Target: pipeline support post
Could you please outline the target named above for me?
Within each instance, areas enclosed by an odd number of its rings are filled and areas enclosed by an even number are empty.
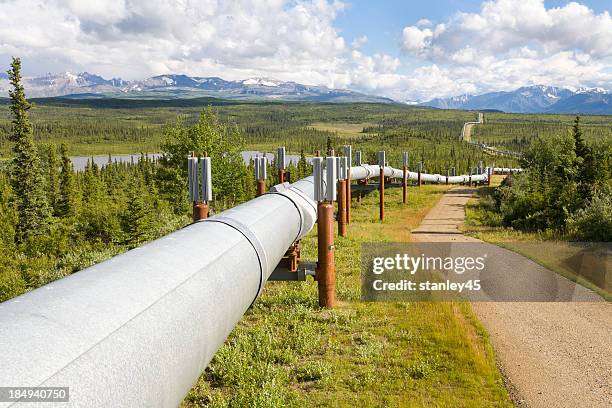
[[[211,166],[209,157],[197,158],[193,151],[188,158],[188,172],[189,194],[189,198],[192,203],[192,219],[194,222],[208,218],[209,211],[208,201],[212,200]]]
[[[487,186],[491,186],[492,170],[492,169],[490,166],[487,170]]]
[[[403,199],[403,203],[406,204],[407,200],[407,191],[408,173],[409,157],[408,152],[403,152],[403,177],[402,186],[403,190],[402,195]]]
[[[319,303],[319,307],[329,308],[333,308],[335,301],[335,263],[334,230],[334,212],[333,203],[329,202],[318,202],[318,209],[317,230],[318,242],[318,256],[316,276],[318,285]]]
[[[403,204],[406,204],[407,200],[407,179],[408,177],[407,166],[403,166],[403,170],[402,187],[403,191],[402,192]]]
[[[351,187],[350,162],[347,170],[346,189],[346,220],[347,224],[350,224],[351,218],[351,202],[352,196]]]
[[[379,218],[381,222],[384,220],[384,201],[385,179],[384,175],[385,159],[385,151],[378,151],[378,159],[380,168],[379,183],[380,194],[379,205]]]
[[[346,194],[346,188],[347,180],[338,180],[338,200],[337,198],[338,206],[337,214],[338,228],[338,232],[339,236],[345,237],[347,234],[347,214],[346,209],[347,205]]]
[[[337,215],[338,227],[338,234],[343,237],[347,235],[347,190],[348,172],[349,170],[347,157],[340,157],[338,161],[339,165],[337,169],[339,170],[338,175],[337,197],[338,207]]]
[[[282,147],[278,147],[276,160],[278,171],[278,177],[279,185],[287,181],[286,162],[286,150],[284,146]]]
[[[256,196],[260,196],[266,193],[267,166],[267,157],[256,157],[254,165],[256,184]]]
[[[323,159],[319,157],[313,158],[314,199],[317,203],[317,229],[318,257],[315,278],[317,280],[319,303],[320,307],[333,308],[335,301],[335,260],[334,253],[335,249],[334,244],[334,209],[333,202],[336,198],[336,158],[332,156],[326,159],[326,166],[325,183],[323,179],[323,167],[322,163]]]
[[[350,169],[352,166],[353,161],[352,158],[352,145],[347,145],[343,147],[344,151],[344,155],[347,159],[346,182],[346,223],[350,225],[351,219],[351,202],[352,198],[351,185],[351,178]]]

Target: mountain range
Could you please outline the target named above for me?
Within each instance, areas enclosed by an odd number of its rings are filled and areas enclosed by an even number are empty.
[[[213,97],[234,100],[272,100],[334,102],[365,102],[394,103],[391,99],[343,89],[334,89],[323,86],[305,85],[290,81],[286,82],[264,78],[250,78],[242,80],[229,81],[218,77],[193,77],[181,74],[159,75],[142,80],[126,81],[119,78],[105,79],[101,76],[85,72],[76,74],[66,72],[58,74],[50,74],[34,77],[23,77],[23,83],[28,97],[55,97],[60,96],[74,98],[100,98],[169,99],[180,98]],[[0,74],[0,95],[6,96],[10,87],[7,74]]]
[[[612,114],[612,93],[600,88],[582,88],[575,90],[549,86],[537,85],[533,86],[523,87],[513,91],[492,92],[479,95],[464,95],[447,98],[436,98],[418,105],[446,109],[477,110],[497,110],[505,112],[522,113],[573,113],[596,114]]]
[[[355,91],[302,84],[290,81],[282,81],[265,78],[250,78],[242,80],[227,80],[217,77],[202,77],[179,74],[158,75],[141,80],[127,81],[120,78],[106,79],[98,75],[85,72],[79,73],[64,72],[57,74],[49,74],[33,77],[24,77],[23,82],[28,97],[63,97],[75,99],[94,99],[99,98],[163,100],[208,97],[232,100],[266,100],[332,102],[359,102],[392,103],[397,102],[385,97],[369,95]],[[475,95],[464,95],[446,98],[437,98],[417,105],[445,109],[476,110],[493,110],[518,113],[561,113],[612,114],[612,93],[600,88],[583,88],[575,90],[551,86],[535,85],[520,88],[513,91],[501,91]],[[7,74],[0,72],[0,97],[7,96],[10,86]]]

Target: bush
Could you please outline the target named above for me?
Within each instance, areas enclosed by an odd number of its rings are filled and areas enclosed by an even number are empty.
[[[608,242],[612,241],[612,192],[610,188],[596,192],[586,208],[579,210],[573,218],[570,224],[574,236],[578,239],[586,241],[591,241]]]
[[[14,261],[8,256],[0,255],[0,302],[3,302],[19,295],[26,291],[26,284],[19,271],[15,268]]]

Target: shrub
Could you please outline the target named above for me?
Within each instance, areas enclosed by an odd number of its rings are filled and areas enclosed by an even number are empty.
[[[608,191],[600,190],[594,194],[587,207],[578,211],[573,218],[569,227],[573,230],[574,236],[578,239],[586,241],[591,241],[608,242],[612,241],[612,193],[608,187]]]

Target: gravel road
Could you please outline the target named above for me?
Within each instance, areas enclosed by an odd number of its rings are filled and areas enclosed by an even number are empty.
[[[578,299],[586,299],[590,301],[556,302],[473,302],[472,307],[478,317],[488,330],[495,350],[499,366],[515,405],[521,407],[612,407],[612,306],[590,290],[577,286]],[[413,240],[423,242],[481,242],[475,238],[464,236],[458,228],[464,220],[465,205],[476,190],[470,188],[458,187],[449,191],[429,213],[418,228],[412,231]],[[508,251],[508,265],[520,262],[532,262],[519,255]],[[567,280],[552,272],[545,270],[539,273],[550,274],[547,279],[570,285]]]

